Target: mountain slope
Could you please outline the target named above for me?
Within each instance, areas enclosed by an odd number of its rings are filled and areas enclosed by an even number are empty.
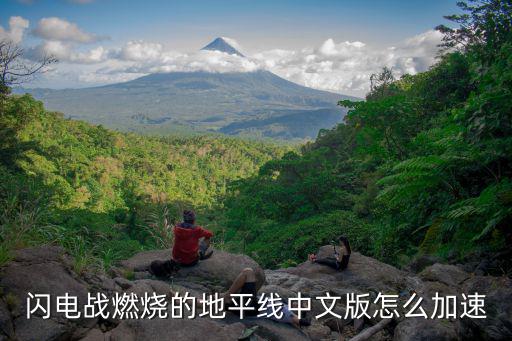
[[[346,111],[337,106],[337,102],[350,97],[305,87],[284,79],[268,71],[260,70],[252,72],[235,72],[227,73],[205,72],[177,72],[152,74],[127,82],[91,88],[57,90],[47,89],[17,89],[17,92],[28,92],[44,102],[48,109],[63,112],[66,116],[122,130],[158,133],[167,133],[178,130],[209,131],[265,137],[275,137],[288,139],[299,138],[315,138],[319,129],[332,127],[336,122],[341,121]],[[218,38],[202,49],[213,50],[245,57],[222,38]],[[280,122],[277,131],[275,127],[269,128],[275,119]],[[313,129],[295,129],[301,125],[307,125]]]
[[[55,90],[47,89],[24,89],[38,99],[42,100],[49,109],[63,112],[69,117],[80,119],[122,130],[137,130],[165,132],[179,128],[201,131],[217,131],[233,123],[258,120],[272,115],[281,116],[278,111],[287,110],[288,117],[293,121],[295,109],[303,117],[310,110],[310,119],[319,118],[318,125],[322,128],[332,127],[331,121],[323,123],[315,110],[322,109],[329,110],[332,115],[338,115],[340,122],[345,112],[342,108],[336,107],[337,102],[348,97],[323,91],[307,88],[281,78],[268,71],[237,73],[180,72],[148,75],[128,82],[92,88]],[[316,134],[284,134],[290,138],[316,137]],[[263,133],[255,135],[271,136]]]
[[[207,50],[224,52],[225,53],[237,55],[241,57],[245,56],[227,42],[225,38],[219,37],[214,40],[210,43],[201,49],[202,50]]]
[[[274,111],[267,117],[230,123],[219,130],[221,132],[230,135],[237,135],[262,136],[283,139],[291,139],[298,136],[306,136],[310,137],[317,136],[320,129],[336,125],[340,120],[340,109],[324,108],[315,110],[282,110]]]

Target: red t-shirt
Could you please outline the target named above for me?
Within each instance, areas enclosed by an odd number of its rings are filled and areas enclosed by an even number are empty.
[[[181,227],[177,225],[173,228],[174,238],[174,243],[172,251],[172,258],[179,263],[184,264],[190,264],[198,260],[199,240],[201,238],[211,238],[214,234],[200,226],[196,226],[188,228]]]

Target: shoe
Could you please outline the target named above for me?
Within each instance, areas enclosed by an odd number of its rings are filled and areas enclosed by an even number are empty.
[[[311,325],[311,318],[309,317],[304,317],[299,320],[299,326],[303,327],[307,327]]]
[[[169,262],[169,267],[168,269],[169,275],[173,275],[177,273],[180,269],[181,267],[179,263],[171,259],[170,264]]]
[[[210,258],[213,254],[213,250],[209,250],[211,251],[205,254],[203,251],[199,251],[199,258],[200,260],[204,260]]]

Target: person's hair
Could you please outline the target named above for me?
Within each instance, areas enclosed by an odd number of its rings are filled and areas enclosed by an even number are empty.
[[[339,242],[342,242],[347,250],[348,253],[351,254],[351,249],[349,241],[347,237],[342,235],[338,237]]]
[[[195,222],[195,215],[194,211],[190,210],[184,210],[183,213],[183,219],[185,223],[191,223],[191,224]]]

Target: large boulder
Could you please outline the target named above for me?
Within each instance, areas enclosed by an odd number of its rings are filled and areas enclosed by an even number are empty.
[[[337,283],[336,287],[355,288],[365,291],[395,291],[403,289],[403,280],[407,273],[370,257],[367,257],[357,252],[353,252],[350,257],[349,266],[343,271],[337,271],[327,266],[314,263],[307,261],[295,267],[284,269],[287,272],[302,277],[310,279],[320,279],[325,282],[333,281]],[[333,246],[328,245],[320,248],[317,254],[318,258],[333,256]]]
[[[14,339],[14,328],[12,320],[11,313],[8,306],[4,301],[3,298],[0,302],[0,336],[5,336],[9,339]]]
[[[460,285],[466,280],[470,278],[470,274],[469,274],[460,268],[454,265],[437,263],[424,269],[419,275],[422,280],[427,281],[437,281],[453,287],[456,287]]]
[[[435,264],[428,266],[417,275],[403,271],[356,252],[352,254],[348,268],[341,272],[322,265],[306,262],[291,268],[264,271],[251,258],[216,250],[212,257],[192,267],[183,267],[174,277],[164,281],[152,277],[147,270],[152,260],[169,258],[170,250],[143,252],[120,263],[121,268],[114,269],[115,279],[102,274],[86,272],[78,274],[74,271],[72,259],[60,247],[42,246],[16,251],[12,260],[0,268],[0,339],[31,340],[62,340],[67,339],[92,341],[101,340],[202,340],[206,338],[214,340],[236,340],[245,329],[256,326],[255,339],[282,340],[329,340],[351,337],[364,328],[376,323],[378,319],[346,320],[325,316],[317,320],[315,316],[326,310],[316,297],[329,293],[342,298],[332,310],[343,317],[346,310],[345,294],[369,293],[372,299],[377,292],[400,294],[398,311],[402,315],[370,339],[377,340],[413,341],[470,339],[475,340],[512,340],[512,280],[506,277],[474,276],[453,265]],[[77,318],[71,321],[55,309],[55,297],[66,293],[79,298],[78,310],[82,311],[88,292],[104,292],[109,296],[116,292],[134,293],[140,296],[153,293],[170,296],[173,292],[187,292],[194,296],[226,290],[239,273],[248,266],[256,271],[259,293],[277,293],[285,299],[301,294],[312,299],[311,312],[307,314],[313,318],[312,325],[300,331],[289,325],[261,318],[247,318],[241,321],[234,314],[228,313],[226,319],[216,320],[207,318],[185,319],[105,320]],[[420,318],[404,318],[403,305],[413,292],[424,298],[422,306],[430,317],[434,307],[431,298],[437,293],[442,296],[479,293],[485,295],[486,319],[427,320]],[[28,292],[35,294],[51,294],[51,318],[45,319],[39,314],[26,319],[26,300]],[[332,246],[323,246],[318,253],[319,257],[332,256]],[[370,316],[376,310],[375,304],[371,303],[369,309]],[[121,276],[129,275],[130,280]]]
[[[323,313],[325,309],[321,303],[316,297],[325,296],[327,292],[334,296],[340,296],[341,299],[334,310],[337,314],[344,316],[344,310],[343,306],[345,302],[345,294],[349,292],[360,293],[360,290],[353,289],[349,290],[342,288],[329,275],[325,278],[318,277],[314,279],[305,278],[287,272],[285,268],[280,270],[265,270],[268,285],[267,283],[260,291],[269,294],[274,292],[284,299],[291,297],[297,297],[299,292],[303,297],[311,298],[311,311],[310,315],[314,317]],[[342,321],[345,325],[347,321]]]
[[[418,273],[425,269],[425,268],[441,261],[441,259],[433,255],[425,254],[420,254],[415,257],[405,266],[404,270],[415,273]]]
[[[164,250],[155,250],[140,252],[128,259],[120,261],[120,265],[124,268],[128,270],[135,271],[148,271],[150,265],[152,261],[157,260],[162,260],[169,259],[171,255],[171,250],[166,249]]]
[[[243,321],[247,327],[259,326],[255,334],[259,336],[264,340],[289,340],[306,341],[311,339],[307,333],[292,326],[288,324],[278,323],[278,322],[266,319],[257,319],[253,320]]]
[[[452,341],[457,340],[457,335],[452,323],[448,321],[438,320],[426,320],[422,318],[409,318],[400,322],[394,330],[394,334],[393,341],[429,341],[433,340],[440,341]]]
[[[109,341],[110,339],[110,332],[105,333],[103,332],[99,329],[94,328],[89,331],[80,341]]]
[[[171,288],[169,284],[165,282],[157,280],[149,279],[141,279],[143,280],[138,280],[132,281],[133,285],[125,290],[128,293],[135,293],[138,297],[142,297],[146,293],[150,294],[154,293],[158,295],[165,295],[169,297],[172,295]]]
[[[126,320],[110,332],[110,341],[166,340],[194,340],[201,341],[205,340],[212,341],[238,340],[246,327],[241,323],[226,324],[209,319],[203,318],[198,318],[194,319],[164,319],[142,320]]]
[[[465,282],[461,291],[467,295],[477,293],[481,295],[486,295],[484,300],[485,304],[484,308],[487,317],[485,319],[463,318],[458,320],[459,324],[459,335],[461,339],[488,340],[512,340],[512,280],[507,277],[475,276]]]
[[[405,277],[405,283],[408,290],[402,293],[400,299],[402,315],[403,316],[411,307],[404,309],[402,304],[405,304],[406,300],[410,299],[412,291],[419,297],[424,298],[420,306],[424,309],[428,316],[431,316],[435,309],[435,301],[431,299],[437,294],[442,297],[451,296],[460,296],[460,287],[456,286],[451,286],[439,281],[425,281],[415,275],[414,277]]]
[[[304,341],[311,340],[308,331],[300,330],[287,323],[280,323],[270,319],[253,317],[247,317],[241,320],[233,314],[226,314],[226,317],[221,321],[228,324],[241,323],[247,328],[252,328],[257,327],[254,334],[265,340],[291,340]]]
[[[174,281],[183,285],[189,284],[192,282],[197,283],[205,287],[209,291],[226,290],[240,273],[245,268],[251,268],[255,271],[258,289],[262,286],[265,281],[265,275],[262,268],[252,259],[246,255],[234,254],[218,250],[214,250],[213,254],[209,259],[199,262],[197,265],[189,267],[182,267],[173,278]],[[158,250],[138,253],[129,259],[121,262],[120,265],[124,268],[131,271],[147,273],[150,263],[155,260],[164,260],[170,258],[171,250]],[[136,274],[135,278],[140,278]]]
[[[65,318],[64,313],[57,313],[56,306],[56,297],[67,293],[78,298],[78,311],[83,311],[83,306],[87,301],[88,286],[72,270],[72,264],[71,260],[60,247],[50,246],[33,247],[15,252],[13,260],[9,262],[0,269],[0,286],[2,290],[3,300],[8,302],[10,316],[6,316],[7,312],[2,308],[1,324],[5,334],[9,335],[10,329],[9,325],[11,322],[15,332],[15,339],[22,340],[48,340],[68,338],[75,334],[77,330],[86,330],[95,324],[96,320],[81,317],[73,320]],[[29,293],[36,294],[50,294],[50,319],[43,319],[40,311],[27,320],[27,298]]]

